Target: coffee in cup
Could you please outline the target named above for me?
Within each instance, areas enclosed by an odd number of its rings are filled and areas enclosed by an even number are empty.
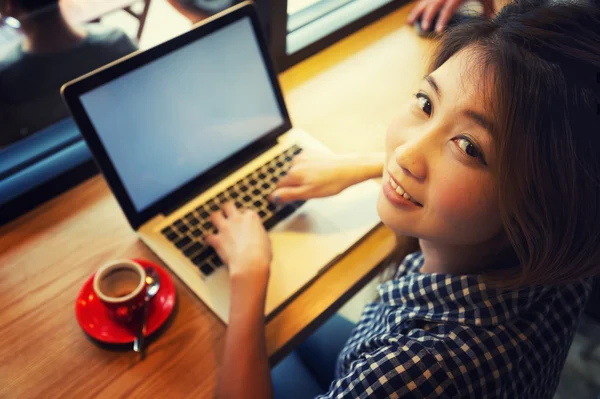
[[[131,260],[118,260],[109,263],[101,267],[94,276],[93,285],[95,293],[108,310],[111,317],[118,322],[127,323],[131,322],[135,311],[143,305],[146,284],[145,281],[146,274],[144,268],[137,263]]]

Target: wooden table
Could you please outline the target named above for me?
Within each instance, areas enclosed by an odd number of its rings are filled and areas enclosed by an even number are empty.
[[[75,299],[83,282],[103,263],[120,257],[142,257],[161,263],[138,239],[127,223],[102,177],[95,177],[0,229],[0,335],[0,398],[103,397],[212,397],[224,342],[225,326],[176,277],[177,307],[169,326],[151,341],[146,359],[141,362],[131,350],[100,347],[88,340],[79,327],[74,314]],[[423,71],[430,43],[418,37],[404,22],[410,7],[406,6],[287,71],[280,78],[294,124],[312,133],[337,152],[382,151],[386,127],[399,108],[409,101]],[[386,228],[381,226],[338,263],[321,276],[267,325],[268,351],[274,364],[291,350],[378,272],[377,266],[395,246],[394,235]]]

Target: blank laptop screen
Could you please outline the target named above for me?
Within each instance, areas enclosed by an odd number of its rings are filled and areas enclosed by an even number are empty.
[[[249,18],[246,17],[103,85],[81,96],[81,102],[138,212],[142,211],[233,154],[284,123],[284,117],[281,112]]]

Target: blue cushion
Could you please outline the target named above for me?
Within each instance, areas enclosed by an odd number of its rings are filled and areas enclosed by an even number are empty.
[[[29,191],[54,178],[75,168],[92,159],[92,155],[86,144],[81,137],[75,123],[70,119],[65,119],[3,150],[1,154],[0,173],[0,204],[3,204]]]
[[[74,121],[70,118],[66,118],[30,136],[26,137],[19,141],[0,151],[0,180],[5,178],[70,145],[82,140],[82,138]]]

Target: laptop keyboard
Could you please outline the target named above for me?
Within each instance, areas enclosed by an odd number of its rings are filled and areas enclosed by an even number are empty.
[[[219,210],[224,203],[234,201],[238,208],[242,207],[255,210],[258,214],[267,230],[271,228],[299,208],[306,201],[298,201],[286,204],[278,205],[268,201],[267,197],[276,187],[278,180],[286,174],[290,166],[290,161],[303,150],[295,144],[281,153],[268,162],[206,202],[176,221],[171,225],[161,230],[162,234],[197,267],[203,275],[208,276],[223,265],[213,248],[206,244],[205,237],[216,230],[208,217],[213,213]]]

